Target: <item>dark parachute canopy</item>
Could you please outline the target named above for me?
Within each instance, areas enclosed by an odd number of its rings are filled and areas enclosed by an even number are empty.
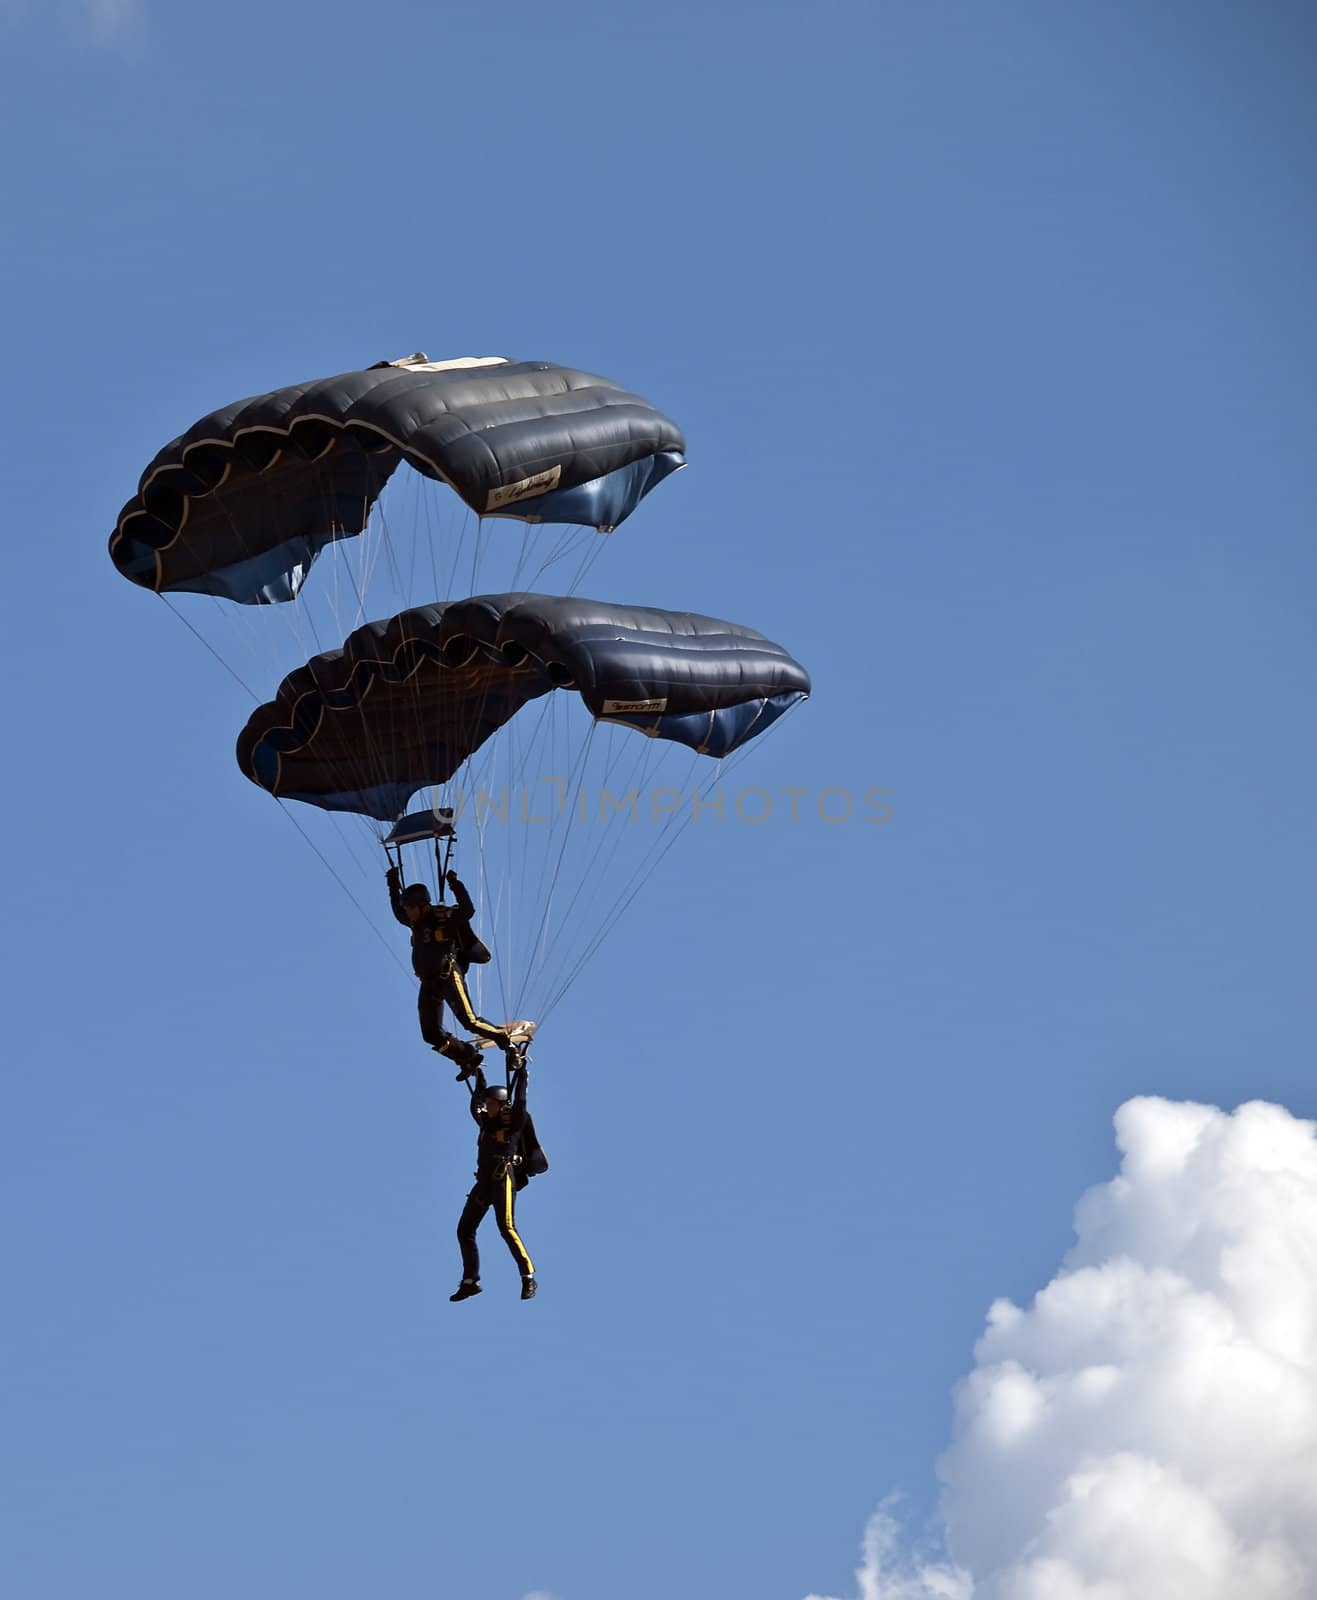
[[[532,594],[503,594],[420,607],[355,630],[341,649],[317,656],[283,680],[275,700],[255,710],[237,743],[237,762],[247,777],[276,796],[387,821],[403,813],[409,798],[423,786],[445,784],[474,752],[530,702],[556,689],[575,690],[597,720],[632,727],[715,758],[725,757],[764,730],[811,689],[807,671],[782,648],[751,628],[691,613]]]
[[[685,463],[683,434],[670,419],[608,379],[554,364],[490,356],[433,363],[420,354],[245,399],[211,413],[161,450],[143,473],[137,493],[120,514],[108,548],[117,569],[132,581],[157,592],[193,591],[253,605],[294,599],[316,556],[329,543],[361,532],[385,483],[402,460],[427,477],[447,483],[478,516],[612,528],[620,524],[649,490]]]

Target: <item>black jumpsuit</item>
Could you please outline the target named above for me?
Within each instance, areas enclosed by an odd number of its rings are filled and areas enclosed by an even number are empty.
[[[481,1018],[473,1008],[463,975],[471,962],[486,963],[491,955],[470,927],[475,905],[459,879],[453,883],[455,905],[427,905],[415,923],[410,923],[401,904],[400,878],[396,867],[387,873],[391,904],[396,919],[411,930],[412,967],[419,980],[418,1013],[421,1034],[426,1043],[464,1068],[473,1070],[481,1061],[480,1051],[472,1044],[457,1038],[443,1027],[445,1004],[468,1032],[487,1038],[505,1049],[509,1042],[506,1030]]]
[[[534,1276],[534,1266],[515,1228],[516,1175],[514,1166],[526,1120],[526,1076],[524,1071],[516,1073],[511,1103],[484,1114],[478,1109],[485,1085],[480,1074],[471,1099],[471,1113],[480,1129],[477,1157],[476,1183],[469,1193],[457,1227],[464,1279],[475,1283],[479,1277],[479,1256],[476,1238],[477,1229],[490,1209],[494,1208],[499,1230],[524,1279]]]

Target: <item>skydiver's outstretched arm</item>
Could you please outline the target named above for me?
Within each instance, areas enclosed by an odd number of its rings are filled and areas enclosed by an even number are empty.
[[[459,914],[469,921],[475,915],[475,906],[467,889],[458,876],[455,870],[449,870],[446,874],[446,881],[453,893],[455,905]]]
[[[445,875],[446,881],[453,893],[456,912],[461,919],[464,930],[464,936],[461,941],[461,954],[464,965],[488,963],[492,958],[491,951],[475,933],[471,922],[476,909],[468,891],[454,870],[449,870]]]
[[[476,1109],[477,1102],[484,1094],[487,1084],[482,1066],[476,1066],[471,1072],[470,1076],[467,1080],[470,1096],[469,1111],[476,1124],[481,1126],[481,1118]]]
[[[512,1077],[512,1090],[510,1099],[511,1113],[510,1132],[514,1140],[519,1140],[527,1118],[526,1101],[526,1094],[528,1082],[528,1069],[523,1066],[514,1070]]]
[[[390,865],[386,874],[386,882],[389,889],[391,908],[396,920],[404,926],[411,927],[404,913],[401,901],[401,875],[398,866]]]

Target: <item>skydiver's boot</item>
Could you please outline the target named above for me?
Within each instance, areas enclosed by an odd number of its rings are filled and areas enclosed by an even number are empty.
[[[460,1282],[458,1290],[450,1298],[450,1302],[458,1302],[482,1293],[482,1288],[478,1281],[465,1279]]]
[[[462,1082],[481,1069],[483,1060],[480,1050],[468,1042],[459,1040],[450,1035],[445,1046],[434,1047],[459,1065],[459,1070],[456,1075],[456,1081]]]
[[[523,1301],[533,1299],[537,1292],[537,1282],[534,1276],[523,1277],[520,1297]]]

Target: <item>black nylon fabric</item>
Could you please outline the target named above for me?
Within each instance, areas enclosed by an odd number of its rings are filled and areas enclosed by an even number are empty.
[[[613,604],[574,597],[507,593],[418,608],[356,630],[339,650],[318,656],[285,678],[274,700],[254,712],[238,741],[237,762],[247,776],[270,792],[389,820],[419,787],[446,782],[476,749],[530,701],[556,688],[574,688],[594,716],[625,721],[660,736],[724,755],[757,732],[756,718],[744,708],[771,705],[775,714],[811,690],[807,672],[786,650],[753,629],[699,614]]]
[[[387,364],[277,389],[215,410],[158,452],[142,475],[137,493],[121,510],[110,544],[111,558],[130,580],[157,590],[200,588],[236,599],[287,599],[277,579],[294,593],[302,571],[327,541],[362,532],[374,501],[400,461],[450,485],[476,513],[559,521],[551,507],[537,506],[538,490],[564,491],[651,457],[683,458],[685,438],[672,420],[607,378],[547,362],[509,362],[499,365],[430,372]],[[242,582],[207,586],[207,574],[237,568]],[[516,489],[547,472],[553,482]]]

